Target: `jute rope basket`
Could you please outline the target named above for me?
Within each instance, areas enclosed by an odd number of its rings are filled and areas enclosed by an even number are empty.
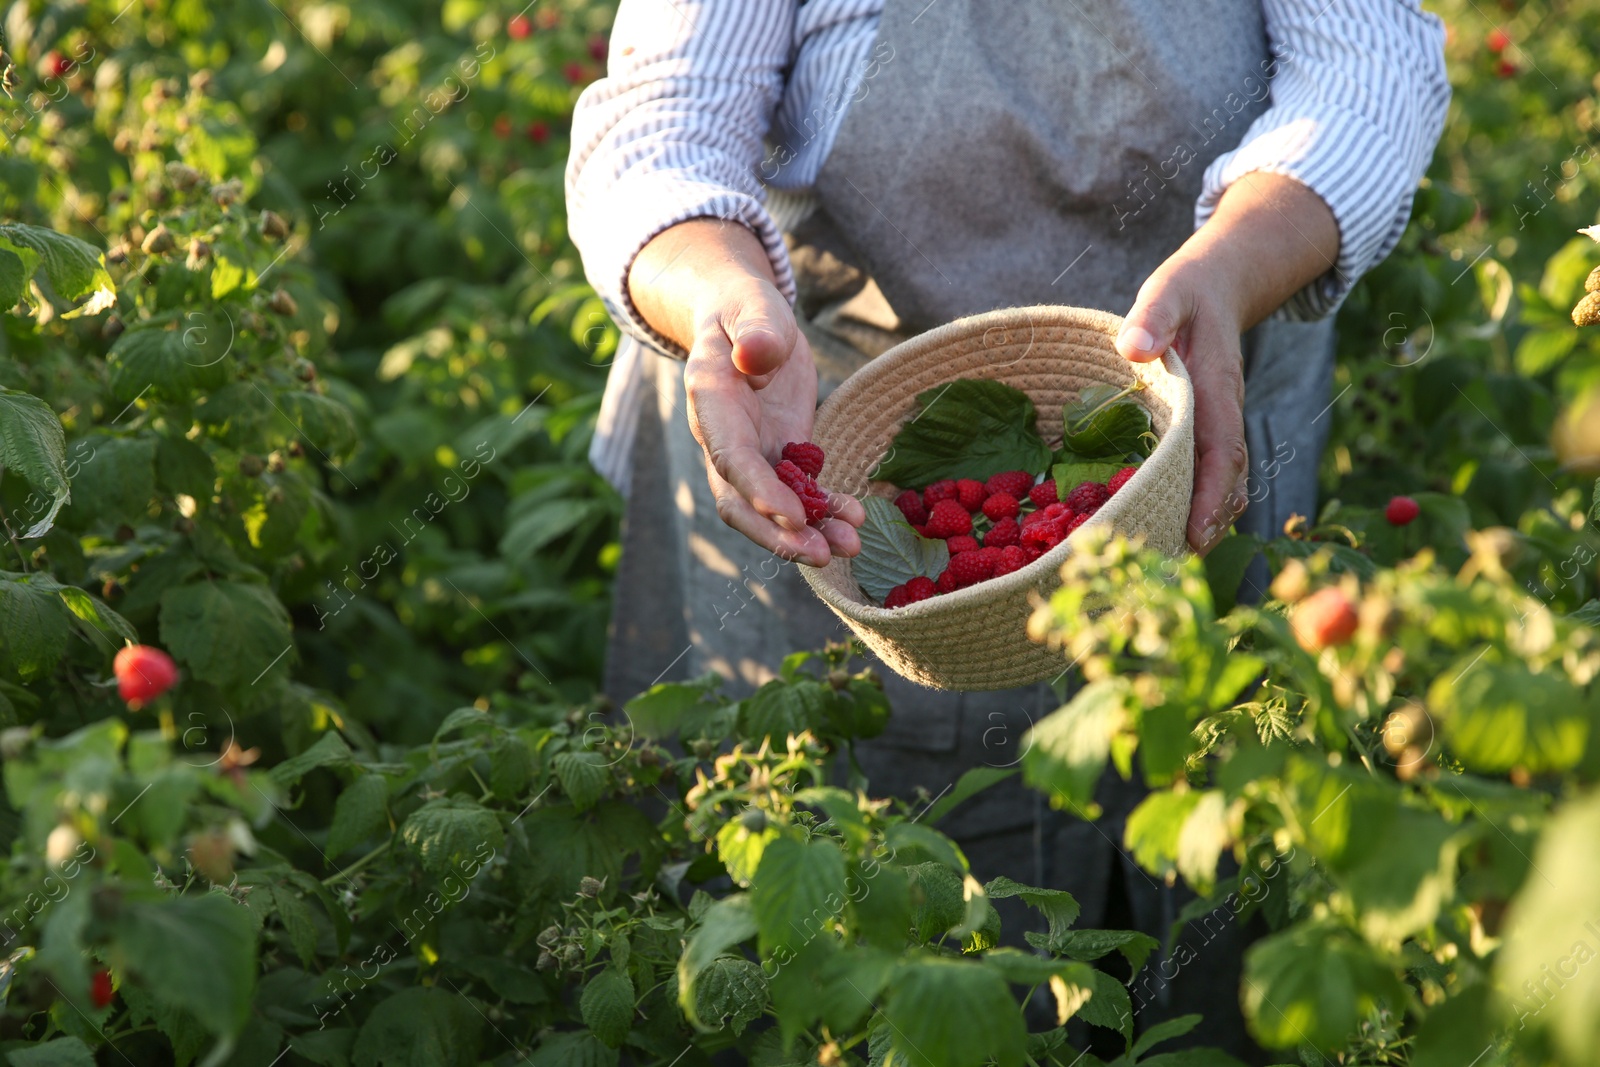
[[[908,340],[877,357],[839,386],[819,409],[812,437],[827,453],[821,481],[835,492],[893,497],[900,488],[867,476],[888,451],[899,426],[915,412],[917,394],[960,377],[999,380],[1028,393],[1036,406],[1039,432],[1053,448],[1060,446],[1062,404],[1086,387],[1107,383],[1122,388],[1141,378],[1148,387],[1133,395],[1148,408],[1159,443],[1134,477],[1087,523],[1039,559],[1012,574],[891,611],[873,604],[858,587],[848,559],[836,558],[823,569],[800,568],[813,589],[890,668],[909,679],[934,688],[962,690],[999,689],[1029,684],[1059,675],[1066,665],[1061,655],[1029,640],[1025,630],[1036,596],[1048,596],[1060,583],[1059,570],[1087,529],[1109,527],[1172,555],[1184,553],[1193,475],[1193,396],[1187,371],[1173,352],[1150,364],[1129,363],[1112,347],[1122,319],[1103,312],[1067,307],[1043,306],[1000,310],[963,319]]]

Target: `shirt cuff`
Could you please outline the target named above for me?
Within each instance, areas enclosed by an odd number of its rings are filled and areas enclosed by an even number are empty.
[[[796,288],[782,233],[758,198],[714,184],[697,181],[663,181],[659,173],[648,173],[618,181],[608,193],[606,204],[589,208],[590,216],[603,219],[607,236],[596,262],[585,256],[585,267],[590,277],[605,282],[600,297],[621,329],[650,346],[680,358],[687,355],[681,347],[648,326],[632,302],[627,281],[636,256],[655,237],[675,224],[697,218],[714,218],[745,226],[757,236],[770,259],[778,289],[793,304],[796,298]]]
[[[1301,183],[1323,198],[1333,215],[1340,234],[1340,249],[1336,265],[1288,299],[1274,317],[1310,322],[1334,313],[1361,276],[1384,258],[1396,245],[1408,221],[1415,185],[1409,164],[1386,132],[1353,111],[1332,104],[1316,103],[1292,110],[1272,108],[1253,123],[1240,147],[1215,159],[1206,170],[1196,210],[1196,228],[1208,221],[1227,188],[1256,171],[1283,175]]]

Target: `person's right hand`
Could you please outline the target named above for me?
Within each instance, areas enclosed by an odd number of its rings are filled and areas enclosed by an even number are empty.
[[[814,527],[807,524],[801,500],[778,479],[772,468],[786,443],[809,441],[817,398],[817,377],[812,354],[789,305],[774,283],[768,258],[751,231],[737,224],[698,218],[664,230],[639,253],[630,272],[630,295],[646,322],[689,352],[684,375],[690,429],[705,452],[707,474],[720,517],[730,526],[781,557],[820,567],[836,554],[853,557],[861,548],[856,529],[866,518],[861,502],[847,495],[830,493],[830,516]]]

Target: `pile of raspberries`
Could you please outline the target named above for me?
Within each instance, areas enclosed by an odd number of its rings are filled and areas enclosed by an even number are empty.
[[[1061,500],[1053,477],[1034,484],[1034,476],[1022,470],[1000,473],[983,482],[971,479],[937,481],[920,492],[908,488],[895,499],[895,504],[921,536],[946,540],[950,562],[937,581],[920,576],[892,589],[885,599],[884,608],[898,608],[1017,571],[1053,548],[1092,516],[1132,477],[1137,468],[1130,466],[1119,471],[1105,483],[1083,482]]]

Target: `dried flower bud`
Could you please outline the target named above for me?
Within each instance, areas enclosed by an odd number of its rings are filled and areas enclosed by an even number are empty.
[[[146,235],[141,244],[142,251],[147,254],[154,254],[165,253],[174,247],[175,241],[171,232],[163,223],[158,225]]]
[[[1571,316],[1574,323],[1579,326],[1586,326],[1600,324],[1600,292],[1588,292],[1573,309]]]
[[[289,317],[296,315],[298,311],[297,301],[283,288],[278,288],[273,291],[268,300],[267,305],[270,310],[277,314]]]
[[[258,223],[259,232],[265,237],[272,239],[282,239],[289,236],[290,229],[286,221],[278,214],[269,210],[264,210]]]

